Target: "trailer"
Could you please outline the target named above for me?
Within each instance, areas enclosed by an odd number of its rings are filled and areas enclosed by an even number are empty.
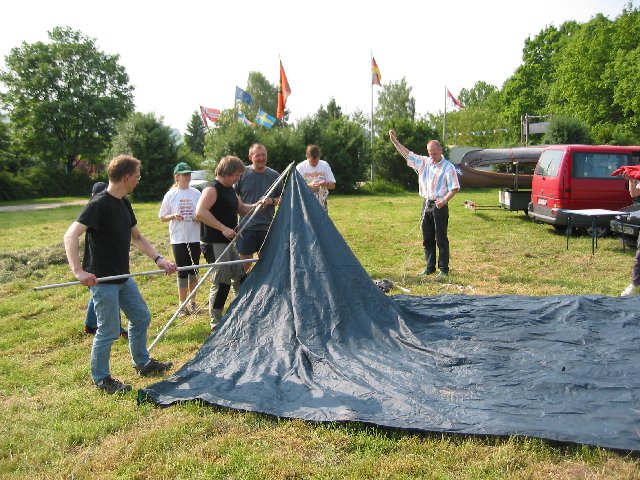
[[[501,208],[512,211],[523,211],[526,216],[528,212],[528,206],[531,200],[531,190],[517,190],[505,188],[501,188],[499,191],[499,203]]]

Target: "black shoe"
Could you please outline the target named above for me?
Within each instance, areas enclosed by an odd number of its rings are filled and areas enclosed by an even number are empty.
[[[109,394],[120,393],[124,393],[132,390],[131,385],[125,384],[109,376],[97,382],[96,383],[96,387],[100,390],[104,391]]]
[[[172,368],[173,364],[172,362],[161,362],[155,359],[150,358],[149,362],[142,366],[136,366],[135,368],[139,374],[143,376],[147,376],[157,374],[161,374]]]
[[[126,330],[121,330],[120,333],[120,337],[125,338],[123,339],[128,340],[128,331]]]
[[[91,327],[87,325],[85,325],[84,328],[84,332],[91,335],[95,335],[97,331],[97,327]]]
[[[420,271],[420,275],[430,275],[435,273],[436,271],[436,269],[435,268],[431,268],[427,267],[421,273]]]

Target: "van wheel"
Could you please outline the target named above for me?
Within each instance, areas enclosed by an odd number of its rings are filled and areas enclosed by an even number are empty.
[[[624,235],[620,238],[625,247],[634,250],[637,248],[637,237],[635,237],[628,235]]]
[[[595,230],[595,236],[599,238],[602,238],[608,236],[609,232],[610,232],[608,227],[606,226],[597,226]],[[590,226],[586,228],[586,232],[591,236],[593,236],[593,227]]]
[[[553,225],[553,229],[554,228],[556,232],[567,235],[572,236],[572,235],[576,235],[579,233],[579,229],[575,227],[568,227],[565,225]]]

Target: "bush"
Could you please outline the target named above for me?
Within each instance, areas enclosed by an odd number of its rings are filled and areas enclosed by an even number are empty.
[[[91,191],[91,187],[94,182],[103,179],[93,179],[83,172],[75,172],[67,173],[62,169],[53,169],[40,166],[27,168],[18,173],[0,172],[0,200],[6,201],[13,200],[31,199],[41,197],[76,196],[74,195],[89,196]]]
[[[37,191],[28,179],[18,174],[2,171],[0,174],[0,200],[6,201],[9,200],[16,200],[37,197]]]

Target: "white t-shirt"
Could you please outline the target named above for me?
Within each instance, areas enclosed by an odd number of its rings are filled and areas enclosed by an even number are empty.
[[[191,186],[185,189],[175,188],[170,189],[165,195],[162,202],[158,216],[161,217],[171,214],[178,213],[182,215],[183,221],[171,220],[169,223],[170,244],[174,244],[200,242],[200,223],[195,221],[196,206],[201,195],[201,192]]]
[[[317,165],[313,168],[307,159],[296,166],[297,171],[302,175],[307,184],[316,180],[324,180],[327,182],[336,183],[336,180],[328,163],[323,160],[319,160]],[[321,187],[313,193],[318,197],[320,202],[324,207],[328,193],[328,189]]]

